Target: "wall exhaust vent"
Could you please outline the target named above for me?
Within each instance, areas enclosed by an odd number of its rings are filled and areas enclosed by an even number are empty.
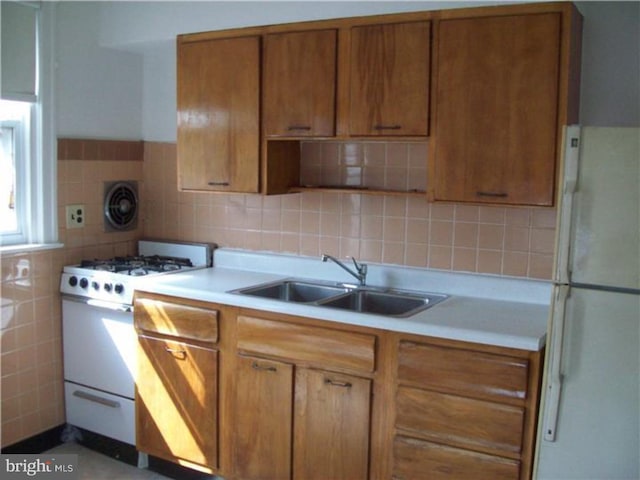
[[[137,225],[138,211],[139,207],[137,191],[137,182],[132,181],[105,182],[104,211],[104,217],[105,231],[127,231],[135,229]]]

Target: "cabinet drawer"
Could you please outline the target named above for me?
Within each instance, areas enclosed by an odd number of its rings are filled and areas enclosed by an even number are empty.
[[[375,367],[375,336],[371,335],[294,324],[263,319],[247,316],[238,316],[238,346],[240,350],[299,361],[327,368],[341,368],[369,372],[373,372]]]
[[[520,462],[518,461],[450,447],[428,442],[397,436],[394,441],[394,453],[393,480],[518,480],[520,471]]]
[[[136,329],[184,338],[214,343],[218,341],[218,311],[204,308],[147,298],[136,298],[134,304],[134,313]]]
[[[403,382],[474,397],[493,399],[513,399],[524,400],[527,394],[528,376],[528,359],[461,349],[428,345],[404,341],[400,343],[398,375],[401,383]]]
[[[415,435],[432,440],[493,453],[517,456],[521,451],[524,421],[524,408],[516,406],[502,404],[405,387],[399,387],[397,397],[397,412],[396,427]]]

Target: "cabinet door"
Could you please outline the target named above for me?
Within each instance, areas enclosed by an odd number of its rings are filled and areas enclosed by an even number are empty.
[[[426,136],[428,132],[430,39],[430,22],[416,22],[355,27],[351,31],[351,48],[350,135],[371,135]]]
[[[435,114],[435,200],[540,205],[552,205],[554,195],[559,84],[560,14],[546,14],[446,20],[439,22],[437,29],[437,52]]]
[[[182,460],[213,469],[217,468],[217,351],[185,343],[144,336],[138,336],[138,373],[136,385],[136,445],[139,450],[171,461]]]
[[[177,144],[179,187],[185,190],[200,190],[246,192],[257,192],[259,173],[259,36],[178,43],[177,90],[178,127]]]
[[[336,51],[337,43],[337,30],[315,31],[272,34],[265,36],[264,75],[264,111],[265,131],[268,136],[335,136]]]
[[[285,363],[249,357],[239,356],[237,360],[235,418],[234,429],[234,471],[236,478],[250,480],[254,479],[275,480],[289,479],[291,475],[291,444],[293,381],[293,366]]]
[[[367,379],[302,368],[296,370],[295,386],[294,453],[293,468],[294,478],[300,480],[326,479],[339,480],[368,479],[371,381]]]

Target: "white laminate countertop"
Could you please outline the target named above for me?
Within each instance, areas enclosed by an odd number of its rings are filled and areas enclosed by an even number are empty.
[[[380,315],[356,313],[340,309],[295,303],[230,293],[231,290],[291,277],[352,283],[352,278],[335,264],[321,262],[316,258],[259,253],[219,248],[215,253],[214,267],[169,275],[152,277],[138,286],[138,290],[197,300],[269,311],[380,329],[535,351],[543,347],[545,343],[551,293],[551,283],[537,281],[436,271],[397,266],[369,265],[368,285],[449,294],[450,298],[408,318],[399,318]]]

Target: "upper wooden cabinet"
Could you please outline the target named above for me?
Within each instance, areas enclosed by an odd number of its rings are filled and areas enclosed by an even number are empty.
[[[350,99],[349,132],[351,136],[426,136],[428,132],[430,53],[430,21],[359,26],[351,29],[350,78]]]
[[[548,206],[553,205],[560,130],[567,120],[566,111],[567,93],[563,86],[566,82],[568,65],[568,32],[563,42],[563,16],[561,12],[447,19],[437,22],[435,29],[434,143],[431,150],[434,166],[432,173],[435,200]]]
[[[177,89],[178,130],[177,144],[179,188],[186,190],[242,192],[258,192],[259,174],[259,133],[260,77],[260,36],[188,41],[184,36],[178,38]]]
[[[337,29],[283,33],[266,35],[264,42],[264,112],[263,117],[265,134],[269,136],[331,137],[335,135],[336,70],[337,64]]]
[[[428,132],[430,37],[430,21],[403,22],[356,26],[351,28],[275,33],[265,35],[264,60],[264,129],[267,137],[309,137],[426,136]],[[340,122],[343,127],[340,132],[336,132],[336,122]],[[349,93],[345,95],[338,95],[338,90]]]
[[[336,19],[181,35],[178,39],[178,161],[179,187],[184,190],[284,194],[306,188],[334,188],[340,185],[300,185],[301,141],[309,138],[347,140],[429,140],[427,195],[433,201],[543,206],[554,206],[564,126],[578,122],[582,18],[570,2],[554,2],[406,13]]]

